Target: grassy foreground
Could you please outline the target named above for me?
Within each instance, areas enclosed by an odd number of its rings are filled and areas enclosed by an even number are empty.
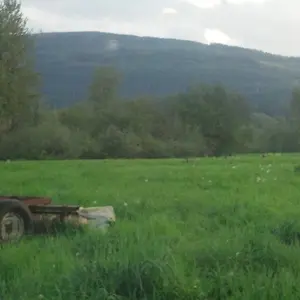
[[[300,156],[272,156],[265,158],[258,156],[244,156],[225,159],[198,159],[187,163],[183,160],[151,160],[13,162],[0,164],[0,194],[41,195],[51,196],[55,202],[91,206],[114,205],[117,216],[117,224],[105,235],[94,231],[51,237],[38,237],[26,239],[17,245],[4,246],[0,251],[0,298],[7,300],[32,300],[36,299],[63,300],[164,299],[168,300],[217,299],[269,300],[300,299],[300,249],[295,241],[300,232],[300,173],[294,172],[294,167],[300,163]]]

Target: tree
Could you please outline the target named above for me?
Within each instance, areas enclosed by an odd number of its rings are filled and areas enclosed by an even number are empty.
[[[108,128],[112,125],[116,125],[120,120],[120,110],[121,106],[118,100],[117,94],[120,81],[120,75],[114,68],[105,66],[106,67],[98,67],[95,71],[89,90],[87,105],[89,105],[93,112],[89,121],[90,127],[90,135],[95,139],[100,133],[104,134]]]
[[[93,78],[92,83],[90,87],[88,100],[90,101],[98,106],[104,106],[117,98],[117,89],[119,85],[120,81],[120,75],[111,67],[98,67],[95,71]]]
[[[178,96],[177,107],[175,108],[184,124],[201,128],[202,133],[206,141],[206,144],[210,151],[210,154],[219,155],[232,152],[237,143],[237,136],[239,128],[247,122],[248,116],[248,111],[243,98],[237,94],[231,93],[221,86],[204,86],[200,85],[191,89],[186,93]]]
[[[6,133],[18,128],[25,123],[33,120],[38,108],[37,93],[38,76],[33,70],[32,60],[29,55],[30,47],[32,46],[31,41],[30,34],[26,26],[27,22],[21,11],[21,4],[15,0],[0,0],[0,134]]]
[[[290,115],[289,122],[290,120],[291,133],[293,137],[293,141],[295,149],[299,150],[300,142],[300,87],[295,87],[292,93],[292,98],[290,104]]]
[[[290,104],[290,118],[294,126],[299,127],[300,130],[300,87],[297,87],[296,89],[295,87],[292,93],[292,98]]]

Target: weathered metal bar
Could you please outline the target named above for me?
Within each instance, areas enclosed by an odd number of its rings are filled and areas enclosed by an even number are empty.
[[[29,210],[34,214],[69,214],[76,213],[76,211],[81,207],[77,205],[29,205]]]

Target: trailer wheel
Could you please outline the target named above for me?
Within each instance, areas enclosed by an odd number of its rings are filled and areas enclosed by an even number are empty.
[[[0,200],[0,242],[8,242],[20,240],[24,235],[32,232],[33,227],[33,223],[30,211],[29,211],[28,207],[18,200],[9,199],[7,200]]]

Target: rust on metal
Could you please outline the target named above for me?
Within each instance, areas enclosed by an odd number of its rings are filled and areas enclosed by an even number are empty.
[[[3,200],[17,200],[21,201],[28,206],[33,205],[47,205],[51,204],[52,201],[51,198],[46,197],[22,196],[9,196],[1,195],[0,197],[0,201]]]
[[[1,206],[1,201],[9,201],[9,200],[22,202],[29,209],[31,221],[33,222],[33,230],[35,234],[53,232],[56,230],[56,226],[67,221],[67,222],[75,224],[83,224],[82,218],[78,215],[79,205],[55,205],[51,204],[53,199],[46,197],[34,196],[30,196],[0,195],[0,208]],[[2,227],[0,225],[0,233],[3,236],[10,234],[8,230],[6,230],[6,221],[4,220]],[[6,231],[4,233],[2,229],[3,227]]]

